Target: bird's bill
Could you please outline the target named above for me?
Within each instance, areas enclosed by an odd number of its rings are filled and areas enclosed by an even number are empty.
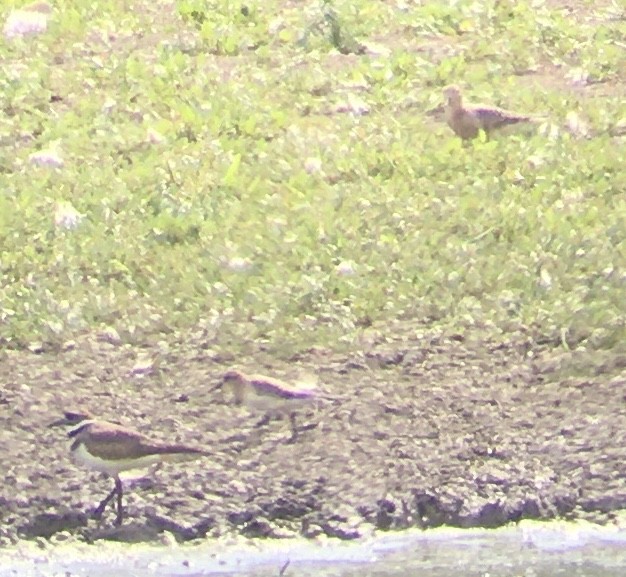
[[[53,427],[67,426],[73,423],[70,420],[65,417],[62,418],[54,421],[48,424],[48,427],[52,428]]]
[[[224,381],[220,380],[217,384],[210,388],[208,392],[211,393],[215,393],[222,389],[224,384]]]
[[[91,418],[89,414],[80,412],[66,411],[63,417],[49,424],[48,427],[67,426],[72,425],[76,425],[81,422],[90,418]]]

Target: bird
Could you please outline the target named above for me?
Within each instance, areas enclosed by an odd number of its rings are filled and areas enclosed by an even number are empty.
[[[496,107],[485,105],[464,105],[462,92],[458,86],[451,85],[444,88],[443,92],[444,98],[444,114],[447,123],[457,136],[464,140],[475,138],[481,129],[488,135],[495,129],[523,122],[534,122],[533,117],[512,112]]]
[[[289,442],[295,442],[298,432],[295,421],[295,412],[298,407],[308,404],[313,404],[319,401],[327,401],[332,399],[313,388],[298,388],[276,378],[255,374],[250,375],[236,369],[230,369],[224,373],[220,385],[231,390],[233,401],[238,405],[242,405],[254,410],[264,411],[269,415],[284,413],[289,413],[292,435]]]
[[[117,495],[117,507],[115,525],[120,526],[123,521],[123,509],[122,504],[123,488],[119,473],[130,470],[143,468],[162,462],[179,462],[192,460],[209,455],[204,450],[180,444],[173,444],[152,440],[139,432],[127,427],[96,419],[88,411],[65,411],[63,418],[53,422],[49,426],[72,426],[67,435],[74,440],[69,448],[73,462],[93,470],[104,473],[113,478],[115,487],[100,503],[94,511],[93,518],[100,519],[108,503]]]

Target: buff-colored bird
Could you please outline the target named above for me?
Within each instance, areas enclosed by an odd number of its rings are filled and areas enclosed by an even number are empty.
[[[452,85],[445,88],[443,92],[445,100],[444,109],[446,122],[459,137],[465,140],[475,138],[481,129],[488,135],[495,129],[523,122],[533,122],[533,117],[512,112],[496,107],[484,105],[464,105],[461,90],[456,86]]]
[[[292,434],[290,442],[297,440],[298,432],[295,421],[295,411],[302,406],[329,401],[333,399],[322,393],[315,388],[298,388],[278,379],[261,375],[249,375],[238,370],[229,370],[223,376],[221,386],[226,385],[232,392],[233,401],[238,405],[244,405],[251,409],[263,411],[269,415],[274,414],[287,413],[290,419]]]

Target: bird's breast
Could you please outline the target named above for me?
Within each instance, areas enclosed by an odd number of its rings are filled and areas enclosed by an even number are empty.
[[[144,469],[165,460],[163,455],[159,454],[150,454],[137,457],[127,457],[112,459],[105,459],[98,456],[95,450],[91,450],[85,442],[76,442],[72,445],[71,454],[73,462],[79,465],[95,471],[102,472],[112,476],[118,475],[122,472],[139,469]]]

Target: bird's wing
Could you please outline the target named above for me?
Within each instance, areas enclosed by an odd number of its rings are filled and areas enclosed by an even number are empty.
[[[286,399],[303,399],[315,396],[315,392],[309,389],[298,389],[282,381],[267,377],[252,376],[250,379],[252,386],[259,391],[267,393],[274,396]]]
[[[504,110],[496,107],[482,106],[475,106],[469,110],[475,117],[479,119],[480,123],[485,130],[487,130],[530,120],[528,116]]]
[[[92,422],[87,424],[84,428],[78,431],[74,438],[72,449],[76,448],[83,442],[88,443],[91,452],[96,453],[99,457],[111,460],[120,460],[128,458],[131,452],[133,456],[149,454],[142,447],[146,441],[144,437],[136,431],[112,424],[100,422]]]
[[[128,458],[130,453],[135,457],[142,457],[150,455],[175,455],[200,456],[206,454],[203,450],[179,444],[169,444],[149,439],[137,431],[123,427],[109,424],[92,423],[89,433],[89,443],[96,448],[100,457],[112,460],[122,460]]]

